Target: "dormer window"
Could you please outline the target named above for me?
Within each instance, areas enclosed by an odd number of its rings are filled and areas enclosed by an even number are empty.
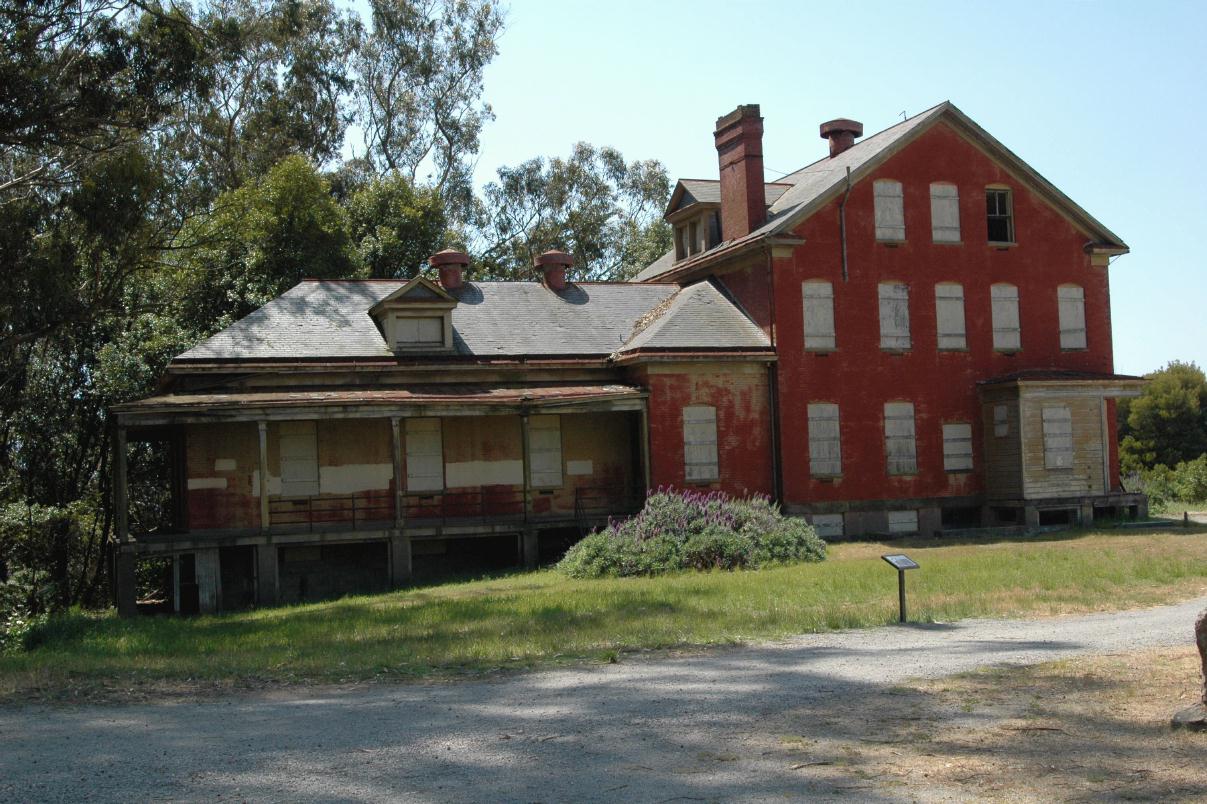
[[[398,315],[394,325],[395,349],[405,349],[423,346],[431,346],[442,347],[444,343],[444,316],[418,317],[409,317]]]
[[[437,284],[423,277],[415,277],[377,303],[370,311],[390,349],[397,353],[428,353],[453,351],[452,311],[459,300]]]

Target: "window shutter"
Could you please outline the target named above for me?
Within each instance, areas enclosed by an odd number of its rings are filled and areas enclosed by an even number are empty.
[[[890,533],[918,533],[918,514],[917,510],[905,510],[903,511],[888,511],[888,525]]]
[[[407,491],[441,491],[444,487],[444,474],[441,421],[437,418],[407,418],[405,427],[406,435],[405,443],[406,457]]]
[[[716,410],[712,406],[688,406],[683,409],[683,421],[685,456],[685,478],[689,481],[710,481],[719,479],[718,462]]]
[[[1006,284],[992,285],[991,294],[993,337],[994,348],[998,350],[1015,351],[1021,348],[1021,338],[1019,318],[1019,299],[1017,287]]]
[[[1071,412],[1067,406],[1045,406],[1042,410],[1042,425],[1044,441],[1045,469],[1065,469],[1073,467],[1073,449]]]
[[[808,405],[808,432],[810,456],[810,471],[813,476],[836,476],[842,473],[839,410],[838,404],[826,403],[813,403]]]
[[[411,347],[419,345],[444,345],[444,318],[437,316],[418,317],[406,316],[398,316],[395,322],[396,345],[400,347]]]
[[[935,290],[937,331],[937,345],[940,350],[958,350],[967,348],[965,322],[963,290],[961,285],[952,283],[936,284]]]
[[[279,423],[279,452],[282,496],[312,496],[320,493],[319,480],[316,425],[314,421],[294,421]]]
[[[844,515],[840,513],[838,514],[815,514],[811,516],[811,524],[819,536],[824,539],[844,536]]]
[[[875,232],[877,240],[901,241],[905,239],[905,232],[902,183],[891,180],[878,180],[874,184]]]
[[[917,470],[915,432],[914,405],[909,402],[891,402],[884,405],[887,470],[890,475],[914,474]]]
[[[994,433],[995,437],[1006,437],[1009,433],[1008,409],[1006,405],[996,405],[994,408]]]
[[[811,280],[802,283],[805,349],[834,349],[836,345],[832,283],[822,280]]]
[[[970,471],[973,467],[973,454],[971,425],[967,423],[943,424],[944,467],[945,471]]]
[[[958,189],[954,184],[932,183],[930,189],[932,228],[932,237],[934,242],[951,243],[957,243],[961,241],[960,229]]]
[[[1058,289],[1059,318],[1060,334],[1060,344],[1062,349],[1085,349],[1087,345],[1084,300],[1084,289],[1077,286],[1063,286]]]
[[[530,483],[535,487],[556,487],[562,485],[562,470],[563,464],[560,425],[560,415],[535,415],[529,417]]]
[[[881,341],[881,349],[909,349],[911,345],[909,319],[908,296],[908,286],[902,283],[883,283],[878,286]]]

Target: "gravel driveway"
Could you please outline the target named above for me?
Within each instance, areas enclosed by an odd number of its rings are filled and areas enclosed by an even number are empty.
[[[1120,613],[1023,621],[972,621],[807,635],[787,641],[677,658],[626,659],[620,664],[538,672],[489,681],[430,685],[316,688],[188,702],[72,707],[34,706],[0,708],[0,800],[233,800],[584,801],[759,800],[801,796],[844,797],[843,787],[809,782],[760,748],[777,730],[779,713],[812,701],[836,709],[859,706],[864,695],[911,678],[944,676],[991,664],[1031,664],[1064,657],[1191,643],[1194,617],[1207,603],[1205,598],[1178,605]],[[864,791],[859,800],[897,800],[897,794]]]

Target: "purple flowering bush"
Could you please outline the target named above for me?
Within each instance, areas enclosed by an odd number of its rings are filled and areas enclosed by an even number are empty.
[[[700,570],[750,568],[802,561],[822,561],[825,557],[826,544],[804,520],[784,516],[768,498],[758,495],[737,499],[721,493],[661,489],[649,496],[642,511],[629,519],[612,521],[606,528],[591,534],[569,550],[557,568],[572,578],[654,575],[686,569]]]

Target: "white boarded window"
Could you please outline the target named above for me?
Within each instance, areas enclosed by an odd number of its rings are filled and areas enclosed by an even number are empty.
[[[909,349],[911,345],[908,301],[909,295],[908,287],[905,283],[885,282],[878,287],[881,348],[889,350],[902,350]]]
[[[279,423],[279,452],[282,496],[310,496],[319,494],[319,480],[316,425],[314,421],[288,421]]]
[[[1042,424],[1044,443],[1045,469],[1067,469],[1073,467],[1073,450],[1071,412],[1067,406],[1044,406],[1042,410]]]
[[[685,459],[685,480],[690,481],[710,481],[719,479],[718,460],[716,410],[711,406],[688,406],[683,409],[683,420]]]
[[[836,338],[834,316],[834,304],[832,283],[824,280],[810,280],[802,283],[804,330],[805,349],[827,350],[836,348]]]
[[[944,470],[951,472],[960,472],[973,470],[972,428],[970,423],[943,424],[943,438]]]
[[[407,482],[407,491],[441,491],[444,487],[444,473],[441,420],[437,418],[407,418],[405,429],[405,442]]]
[[[812,476],[836,476],[842,474],[839,411],[838,405],[831,403],[810,403],[808,407],[808,432],[810,456],[810,468]]]
[[[958,190],[955,184],[941,183],[931,183],[930,188],[932,231],[933,241],[939,243],[957,243],[961,241]]]
[[[397,347],[432,346],[442,346],[444,342],[444,320],[442,316],[422,317],[400,317],[396,319],[395,329],[396,343]]]
[[[961,285],[956,283],[941,283],[936,285],[935,293],[937,331],[937,345],[939,350],[962,350],[967,348],[963,289]]]
[[[994,433],[995,437],[1004,437],[1009,435],[1009,428],[1008,409],[1006,405],[995,405],[993,410],[994,418]]]
[[[917,510],[888,511],[888,525],[889,533],[896,534],[918,533],[918,514]]]
[[[891,402],[884,405],[885,429],[885,442],[888,474],[893,475],[915,474],[917,470],[914,412],[913,402]]]
[[[991,305],[994,349],[1002,351],[1018,351],[1021,347],[1021,340],[1019,316],[1019,297],[1017,287],[1007,284],[996,284],[991,287]]]
[[[902,183],[892,180],[877,180],[874,185],[875,232],[877,240],[894,241],[905,241],[905,232]]]
[[[535,415],[529,417],[530,480],[533,487],[556,487],[562,485],[562,447],[559,415]]]
[[[824,539],[844,536],[844,515],[840,513],[836,514],[814,514],[811,518],[811,523],[818,536]]]
[[[1060,345],[1062,349],[1087,349],[1084,297],[1084,289],[1078,286],[1060,286],[1058,290]]]

